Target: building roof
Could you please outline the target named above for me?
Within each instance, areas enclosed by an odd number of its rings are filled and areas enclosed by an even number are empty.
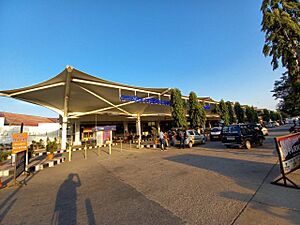
[[[4,124],[7,125],[14,126],[18,126],[22,124],[23,122],[24,126],[38,126],[39,123],[58,123],[58,118],[49,118],[38,116],[29,115],[12,113],[6,112],[0,112],[0,117],[4,117],[5,119]]]
[[[69,66],[56,76],[44,82],[32,86],[11,90],[1,91],[0,95],[17,99],[46,107],[64,116],[67,110],[67,118],[78,117],[90,114],[94,114],[109,113],[116,116],[124,115],[130,117],[138,115],[150,115],[159,113],[170,114],[170,109],[167,105],[152,104],[150,108],[150,104],[141,103],[138,101],[127,101],[120,98],[122,96],[137,96],[138,98],[149,99],[153,99],[153,98],[164,101],[168,101],[170,97],[170,88],[149,88],[130,86],[98,78]]]
[[[169,104],[171,93],[171,88],[148,88],[131,86],[110,81],[87,74],[72,67],[67,66],[62,72],[46,81],[35,85],[12,90],[0,91],[0,96],[6,96],[46,107],[69,119],[73,119],[86,116],[99,114],[104,115],[108,114],[117,117],[137,118],[139,116],[167,116],[171,115],[171,110]],[[205,103],[212,103],[216,104],[218,103],[209,97],[200,97],[199,100]],[[182,96],[183,99],[188,100],[188,96]]]

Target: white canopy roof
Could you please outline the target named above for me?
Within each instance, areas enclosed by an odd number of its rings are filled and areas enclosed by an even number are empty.
[[[170,88],[148,88],[136,87],[117,83],[98,78],[85,73],[69,66],[67,66],[63,71],[56,76],[44,82],[27,87],[12,90],[0,91],[0,95],[17,99],[43,106],[55,111],[64,117],[73,118],[93,114],[102,114],[121,115],[131,117],[138,115],[145,116],[166,115],[170,115],[170,106],[158,104],[141,103],[134,101],[121,101],[121,96],[136,96],[145,99],[153,98],[161,100],[169,100],[170,96]]]

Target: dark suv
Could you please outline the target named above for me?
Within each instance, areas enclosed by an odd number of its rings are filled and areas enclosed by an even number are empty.
[[[222,130],[222,143],[227,147],[237,147],[242,148],[240,147],[245,147],[249,149],[253,146],[260,146],[264,143],[263,142],[265,139],[263,134],[262,131],[251,126],[245,125],[232,125],[228,126],[224,126]]]

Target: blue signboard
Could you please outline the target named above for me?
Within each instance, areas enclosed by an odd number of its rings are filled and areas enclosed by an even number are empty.
[[[120,100],[123,101],[131,101],[139,103],[157,104],[161,105],[170,106],[170,101],[166,100],[161,100],[154,98],[143,98],[136,96],[128,96],[122,95],[121,97],[120,95]]]
[[[98,126],[93,128],[93,131],[111,131],[109,130],[113,131],[116,131],[116,125],[112,125],[110,126]]]
[[[206,110],[208,110],[212,107],[209,105],[205,105],[202,107]]]

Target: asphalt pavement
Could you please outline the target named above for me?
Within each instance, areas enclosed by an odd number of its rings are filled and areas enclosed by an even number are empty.
[[[280,175],[275,151],[273,138],[287,133],[288,126],[271,129],[263,146],[249,150],[243,149],[225,149],[220,142],[209,142],[204,145],[196,146],[191,149],[170,149],[165,152],[152,149],[125,149],[121,150],[119,146],[113,148],[112,155],[107,155],[107,149],[103,149],[98,156],[97,151],[88,150],[88,158],[84,160],[82,152],[74,152],[72,162],[66,162],[53,168],[47,168],[27,178],[27,184],[17,188],[9,188],[0,190],[0,224],[117,224],[205,224],[300,224],[300,190],[270,184],[270,182]],[[300,186],[300,171],[296,171],[288,177]]]

